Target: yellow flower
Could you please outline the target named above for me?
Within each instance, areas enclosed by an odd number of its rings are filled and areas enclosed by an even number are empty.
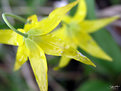
[[[86,16],[86,5],[85,0],[80,0],[77,11],[76,12],[74,16],[72,17],[67,15],[67,17],[66,15],[62,21],[62,27],[53,33],[53,34],[57,36],[75,48],[79,47],[91,55],[98,58],[105,59],[110,61],[112,60],[111,57],[108,56],[97,44],[90,35],[90,33],[92,33],[105,26],[110,23],[119,18],[118,16],[113,17],[109,18],[102,19],[96,20],[84,20]],[[60,61],[59,66],[54,69],[56,69],[64,67],[70,62],[70,58],[64,57],[66,56],[63,56]]]
[[[29,58],[30,63],[32,67],[36,80],[41,91],[47,91],[48,87],[47,74],[47,63],[45,55],[46,54],[58,56],[66,55],[65,56],[70,58],[74,58],[74,59],[90,65],[95,66],[87,57],[83,56],[80,52],[73,48],[72,48],[61,40],[57,38],[50,33],[61,21],[64,15],[73,7],[78,3],[78,1],[74,1],[76,2],[71,3],[66,6],[59,8],[56,9],[50,13],[49,17],[40,21],[37,20],[37,16],[35,15],[32,16],[28,18],[28,22],[29,23],[25,24],[24,29],[19,29],[17,30],[8,23],[6,17],[5,19],[5,15],[12,16],[14,15],[7,14],[3,14],[3,18],[6,22],[6,23],[12,30],[0,30],[0,43],[13,45],[18,47],[16,58],[16,62],[14,68],[14,70],[18,70],[28,59]],[[20,17],[17,18],[20,19]],[[13,29],[15,31],[12,31]]]

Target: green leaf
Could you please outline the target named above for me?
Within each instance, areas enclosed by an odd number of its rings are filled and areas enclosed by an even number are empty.
[[[96,18],[95,9],[95,2],[94,4],[95,0],[86,0],[87,8],[87,19],[91,20]]]
[[[87,81],[79,87],[76,91],[111,91],[111,85],[109,83],[99,80],[89,80],[91,81]]]

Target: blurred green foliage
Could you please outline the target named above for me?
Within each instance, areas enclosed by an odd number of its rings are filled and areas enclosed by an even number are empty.
[[[30,90],[25,82],[25,80],[21,77],[20,72],[8,72],[4,70],[0,69],[0,91],[9,91],[7,90],[12,91],[33,91],[31,90]]]
[[[91,80],[84,82],[84,84],[82,84],[82,86],[75,91],[111,91],[110,87],[111,85],[107,82],[100,80]]]
[[[48,0],[24,0],[27,1],[27,4],[30,8],[31,6],[32,12],[32,14],[37,13],[38,7],[43,6],[44,6],[47,1]]]
[[[45,4],[47,0],[24,0],[27,1],[27,5],[34,7],[35,6],[40,6]]]
[[[111,2],[113,5],[118,4],[120,4],[121,2],[121,0],[111,0]]]

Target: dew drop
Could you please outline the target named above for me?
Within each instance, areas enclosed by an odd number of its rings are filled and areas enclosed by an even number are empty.
[[[17,44],[18,45],[19,45],[18,41]]]
[[[23,58],[23,55],[19,60],[19,62],[21,62]]]
[[[21,60],[23,59],[19,59],[19,62],[23,61]]]
[[[64,51],[61,51],[61,55],[63,52]]]
[[[78,54],[84,57],[85,57],[82,53],[78,52]]]

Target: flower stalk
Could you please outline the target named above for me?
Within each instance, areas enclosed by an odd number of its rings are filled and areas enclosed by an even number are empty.
[[[26,19],[22,18],[19,16],[17,16],[13,14],[4,13],[3,12],[2,17],[5,22],[9,27],[10,28],[17,33],[21,35],[26,38],[28,37],[28,34],[23,33],[14,28],[8,21],[6,17],[7,16],[15,18],[25,23],[26,21]]]

